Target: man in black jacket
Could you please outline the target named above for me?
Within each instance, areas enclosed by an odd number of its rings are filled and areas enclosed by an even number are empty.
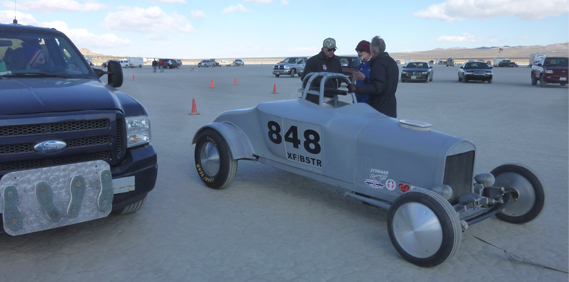
[[[342,73],[342,67],[340,62],[338,58],[334,53],[336,50],[336,41],[332,38],[326,38],[323,43],[323,46],[320,53],[310,58],[307,62],[301,78],[302,81],[308,73],[315,72],[327,72]]]
[[[370,61],[370,66],[371,70],[369,84],[358,86],[351,84],[348,86],[348,90],[357,94],[365,95],[369,95],[368,104],[380,112],[388,116],[397,118],[397,106],[395,94],[397,88],[399,76],[399,71],[398,66],[394,59],[385,51],[385,41],[376,35],[371,42],[371,53],[372,57]]]

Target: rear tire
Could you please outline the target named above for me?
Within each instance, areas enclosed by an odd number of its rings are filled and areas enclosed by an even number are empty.
[[[458,214],[449,202],[440,195],[428,190],[420,189],[404,193],[395,199],[388,211],[388,230],[391,242],[402,257],[413,264],[423,267],[432,267],[441,264],[453,256],[459,248],[462,240],[462,229]]]
[[[225,139],[216,131],[212,129],[204,129],[199,135],[196,143],[194,156],[196,167],[198,174],[206,186],[215,189],[220,189],[224,188],[231,183],[236,173],[237,167],[237,161],[233,159],[230,149]]]
[[[543,73],[540,78],[540,85],[541,87],[545,87],[547,84],[545,80]]]

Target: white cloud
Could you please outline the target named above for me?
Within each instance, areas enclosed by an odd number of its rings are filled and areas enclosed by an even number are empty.
[[[566,0],[542,0],[538,1],[532,0],[447,0],[445,3],[432,5],[425,10],[413,13],[414,16],[426,19],[440,19],[449,22],[471,19],[483,19],[513,15],[525,20],[535,20],[545,18],[551,16],[559,16],[569,12],[569,6]]]
[[[281,0],[281,3],[284,5],[288,5],[289,4],[289,0]]]
[[[245,0],[245,2],[249,2],[257,4],[268,4],[272,2],[272,0]]]
[[[95,1],[82,1],[83,3],[73,0],[21,0],[16,2],[16,7],[18,11],[24,11],[41,13],[62,12],[80,12],[97,11],[107,9],[107,5],[98,3]],[[7,8],[14,9],[14,1],[2,1],[2,6]]]
[[[113,34],[96,35],[84,29],[70,29],[66,23],[62,21],[42,22],[37,21],[32,15],[19,12],[17,12],[16,16],[19,24],[50,28],[54,28],[66,34],[78,48],[87,48],[92,51],[98,49],[113,49],[128,46],[131,44],[130,40],[120,38]],[[14,15],[14,11],[3,10],[5,11],[0,10],[0,22],[5,23],[12,22]]]
[[[156,3],[174,3],[184,4],[188,3],[184,0],[151,0],[151,2]]]
[[[468,33],[464,33],[459,35],[453,36],[442,36],[436,39],[436,41],[441,42],[479,42],[485,40],[485,38],[483,37],[476,37]]]
[[[194,29],[190,22],[185,16],[179,15],[175,12],[169,15],[157,6],[151,7],[145,9],[137,7],[128,7],[120,6],[117,12],[108,13],[104,20],[104,25],[107,29],[112,30],[137,31],[137,32],[150,34],[149,39],[160,38],[160,34],[171,33],[186,33],[193,32]]]
[[[195,11],[190,11],[190,17],[193,19],[201,18],[205,18],[206,16],[204,11],[198,10],[193,10]]]
[[[239,4],[236,6],[230,6],[222,11],[222,14],[227,14],[237,12],[250,12],[251,10],[246,9],[243,5]]]

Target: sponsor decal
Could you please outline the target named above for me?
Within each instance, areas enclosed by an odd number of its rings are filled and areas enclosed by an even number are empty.
[[[394,180],[390,179],[386,181],[385,186],[389,191],[393,191],[396,187],[396,182]]]
[[[410,190],[410,185],[408,184],[400,183],[398,186],[400,190],[404,193]]]
[[[369,177],[372,179],[375,179],[380,181],[384,181],[387,179],[388,175],[388,171],[371,168]]]
[[[323,70],[327,70],[327,69],[326,65],[321,66],[323,67]]]
[[[292,160],[298,162],[304,163],[315,166],[320,167],[322,167],[322,160],[308,156],[287,152],[287,159]]]
[[[369,185],[370,187],[375,188],[383,189],[384,185],[383,184],[376,180],[370,179],[366,179],[365,182],[365,184]]]

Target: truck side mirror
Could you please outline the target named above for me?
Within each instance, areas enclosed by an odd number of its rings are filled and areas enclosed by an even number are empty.
[[[123,75],[122,68],[120,63],[115,61],[109,61],[108,64],[108,84],[111,86],[116,88],[122,86],[123,82]]]

